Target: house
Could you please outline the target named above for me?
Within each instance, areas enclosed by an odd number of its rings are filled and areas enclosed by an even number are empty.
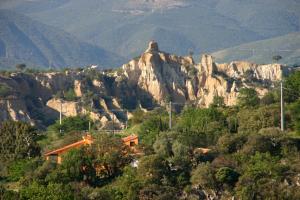
[[[194,150],[194,154],[197,153],[203,154],[207,154],[212,151],[212,149],[206,148],[195,148]]]
[[[58,149],[48,152],[45,154],[46,160],[51,160],[56,162],[61,165],[62,159],[61,155],[73,149],[83,147],[81,146],[87,145],[91,145],[93,142],[92,138],[90,134],[86,134],[88,135],[82,137],[83,139],[77,142],[70,144]]]
[[[122,138],[122,140],[124,143],[126,145],[130,147],[134,147],[134,146],[138,145],[138,136],[136,135],[132,135]]]
[[[91,135],[89,134],[85,135],[87,136],[83,136],[83,139],[77,142],[70,144],[58,149],[45,153],[46,160],[50,160],[55,162],[59,164],[61,164],[62,160],[62,155],[67,152],[73,149],[79,148],[85,145],[90,145],[93,143],[93,139]],[[128,146],[130,147],[133,152],[136,152],[136,147],[138,144],[138,136],[134,135],[132,135],[122,138],[123,143]]]

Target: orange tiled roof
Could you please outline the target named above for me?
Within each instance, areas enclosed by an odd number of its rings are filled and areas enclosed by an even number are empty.
[[[138,136],[136,135],[132,135],[122,138],[123,142],[126,142],[134,140],[138,138]]]
[[[92,139],[89,135],[85,137],[84,136],[83,140],[81,140],[77,142],[70,144],[58,149],[45,153],[45,156],[53,155],[62,153],[69,150],[73,148],[79,147],[83,145],[90,144],[92,143]]]
[[[194,149],[194,152],[197,152],[205,154],[209,153],[212,149],[206,148],[198,148]]]
[[[58,149],[48,152],[44,154],[46,156],[60,154],[69,150],[73,148],[79,147],[83,145],[90,144],[93,142],[91,135],[87,135],[87,136],[82,138],[84,139],[77,142],[70,144]],[[125,142],[131,141],[136,139],[139,137],[135,135],[132,135],[122,138],[122,141]]]

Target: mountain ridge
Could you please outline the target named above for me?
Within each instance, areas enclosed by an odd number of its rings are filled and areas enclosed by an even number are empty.
[[[269,63],[273,62],[272,56],[281,55],[282,59],[279,62],[289,65],[293,65],[300,66],[300,32],[291,33],[286,35],[264,40],[257,41],[240,45],[238,46],[226,49],[212,53],[218,62],[227,62],[233,60],[247,60],[252,62],[261,63]]]
[[[40,23],[20,14],[7,10],[1,10],[0,13],[0,49],[0,67],[3,69],[11,69],[18,63],[26,63],[29,67],[49,68],[59,68],[71,66],[79,67],[91,64],[98,64],[104,67],[110,67],[120,64],[120,58],[116,55],[96,46],[80,41],[70,34],[55,28]]]
[[[61,2],[57,0],[49,1],[38,0],[33,2],[23,1],[16,0],[14,4],[10,3],[2,4],[2,6],[19,12],[24,12],[28,15],[40,21],[73,33],[82,40],[95,44],[124,57],[129,60],[129,59],[142,53],[147,41],[153,39],[160,42],[161,48],[173,53],[181,55],[186,55],[190,49],[197,53],[212,52],[250,42],[274,37],[283,35],[300,30],[300,3],[296,1],[292,0],[283,1],[279,0],[270,0],[262,1],[258,0],[248,1],[226,0],[203,0],[197,1],[193,0],[183,1],[168,0],[160,1],[144,1],[126,0],[102,1],[92,0],[85,2],[80,0],[66,1]],[[164,34],[160,35],[154,34],[162,30],[170,35],[170,39],[164,43],[166,38]],[[179,42],[182,39],[189,42],[184,44]],[[173,6],[178,4],[186,4],[189,6]],[[169,43],[174,43],[174,46],[170,46]],[[64,20],[60,20],[62,15]],[[128,48],[128,52],[123,50]]]

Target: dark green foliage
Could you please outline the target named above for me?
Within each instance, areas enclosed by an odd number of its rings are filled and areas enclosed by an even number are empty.
[[[198,164],[197,168],[192,171],[191,181],[192,185],[199,187],[200,187],[206,190],[206,189],[213,190],[217,188],[217,182],[215,178],[213,169],[211,168],[210,164],[204,163],[199,165]]]
[[[242,199],[254,199],[273,196],[272,190],[268,190],[267,188],[272,187],[269,189],[276,187],[276,185],[280,184],[280,180],[283,175],[284,177],[284,172],[288,170],[282,164],[278,163],[278,158],[270,156],[267,152],[266,154],[256,153],[255,155],[251,156],[249,161],[247,161],[247,165],[243,165],[245,166],[244,172],[241,176],[237,185],[237,192],[238,196]],[[278,194],[275,193],[275,197],[281,192],[277,190]]]
[[[63,119],[61,126],[57,120],[56,123],[50,126],[48,129],[51,131],[59,132],[60,130],[61,129],[63,133],[68,133],[72,131],[81,131],[88,130],[89,124],[89,118],[86,116],[78,116],[74,117],[68,117]]]
[[[0,186],[0,200],[19,200],[20,198],[18,193],[17,192],[5,189],[5,188],[1,183]]]
[[[227,167],[223,167],[219,169],[218,169],[216,173],[216,180],[223,184],[225,183],[226,184],[232,185],[237,182],[239,175],[234,169]]]
[[[264,95],[260,101],[262,105],[270,105],[276,102],[278,102],[279,99],[278,98],[276,94],[277,93],[271,92],[269,92],[265,95]]]
[[[225,117],[220,111],[215,108],[199,109],[191,108],[187,108],[182,114],[177,126],[177,129],[181,132],[181,136],[184,144],[189,146],[198,147],[203,144],[209,145],[215,143],[221,135],[226,132],[225,121]]]
[[[277,62],[282,59],[282,56],[278,55],[276,55],[271,58],[276,62]]]
[[[295,133],[298,129],[299,101],[286,105],[286,131],[282,132],[279,128],[280,108],[277,103],[277,92],[271,93],[266,95],[260,104],[235,107],[224,107],[217,104],[208,108],[185,108],[182,113],[174,113],[172,130],[168,129],[168,113],[161,109],[145,113],[139,110],[135,112],[130,124],[134,130],[138,129],[140,144],[138,150],[146,153],[136,155],[123,143],[119,136],[100,133],[94,136],[94,142],[90,145],[69,151],[62,156],[63,160],[61,165],[48,162],[43,162],[39,159],[15,159],[8,168],[6,174],[4,169],[1,175],[4,182],[18,181],[19,192],[15,193],[7,189],[0,188],[0,194],[11,195],[16,199],[20,196],[24,199],[44,199],[46,194],[50,199],[64,198],[69,199],[84,199],[88,200],[101,199],[135,200],[142,199],[230,199],[234,198],[243,199],[299,199],[299,193],[297,184],[300,167],[299,163],[300,139]],[[63,135],[53,132],[49,132],[43,141],[38,142],[43,145],[45,151],[63,146],[79,140],[81,136],[79,131],[69,132],[75,130],[83,130],[88,124],[88,118],[66,118],[63,123],[69,133]],[[129,166],[132,161],[137,161],[138,165]],[[48,130],[54,130],[55,124]],[[56,193],[52,195],[54,188]]]
[[[0,161],[8,161],[16,159],[29,158],[39,155],[40,151],[39,147],[36,142],[37,136],[34,128],[28,124],[21,122],[8,121],[0,123]]]
[[[256,152],[260,152],[264,153],[268,152],[273,155],[278,155],[280,152],[280,146],[279,141],[276,141],[276,137],[272,136],[256,135],[249,135],[248,138],[247,142],[245,143],[241,152],[248,155],[252,155],[256,153]]]
[[[218,96],[214,96],[213,101],[210,106],[211,107],[216,107],[214,108],[219,107],[225,107],[224,98],[225,97],[220,96],[216,95]]]
[[[284,100],[287,102],[293,102],[297,100],[300,96],[300,73],[299,71],[295,71],[297,72],[293,73],[288,77],[286,79],[284,83],[285,90],[284,91]]]
[[[64,94],[64,99],[68,101],[75,101],[77,98],[75,93],[73,89],[72,88],[70,89],[66,92]]]
[[[20,64],[17,64],[16,67],[17,70],[22,71],[26,68],[26,64],[22,64],[24,63]]]
[[[129,166],[126,166],[123,171],[123,175],[117,178],[116,182],[114,185],[113,190],[118,191],[117,197],[119,197],[115,199],[127,199],[138,200],[139,191],[142,187],[143,185],[142,181],[138,179],[137,174],[137,169]]]
[[[143,122],[140,129],[139,136],[142,143],[149,146],[152,146],[155,140],[157,135],[162,131],[164,131],[168,129],[168,125],[167,118],[168,120],[166,113],[160,114],[159,114],[155,112],[154,113],[147,117]]]
[[[0,83],[0,97],[6,97],[12,92],[12,88],[11,88],[7,85],[3,83]]]
[[[54,183],[50,183],[45,186],[40,184],[36,182],[32,182],[28,187],[23,188],[20,192],[21,199],[30,200],[46,200],[44,199],[59,200],[63,199],[66,200],[73,200],[74,198],[72,190],[70,186],[71,185],[60,184]]]
[[[152,185],[148,185],[142,188],[139,193],[139,200],[168,200],[172,199],[176,200],[179,199],[176,194],[176,188],[171,187],[167,186],[162,186],[154,184],[150,184]]]
[[[300,100],[297,100],[297,101],[293,103],[289,106],[289,110],[292,118],[292,124],[295,130],[299,133],[300,131]]]
[[[129,125],[134,125],[139,124],[143,122],[145,118],[144,115],[145,117],[145,113],[140,109],[135,110],[132,114],[133,115],[129,122],[131,124]]]
[[[42,162],[40,159],[21,159],[23,160],[18,160],[13,162],[8,165],[8,173],[7,180],[12,181],[17,181],[24,177],[26,173],[30,172],[36,169]]]
[[[244,108],[245,107],[254,107],[259,105],[259,98],[256,91],[252,88],[242,88],[239,92],[237,99],[237,102],[239,106]]]
[[[146,156],[141,159],[139,165],[137,172],[139,179],[145,183],[149,184],[160,184],[162,183],[165,176],[168,176],[169,170],[167,163],[163,158],[157,155],[148,155],[150,156]]]
[[[95,170],[93,166],[92,159],[92,157],[86,152],[87,150],[83,148],[79,149],[75,149],[70,151],[66,154],[64,155],[62,159],[63,159],[62,165],[60,166],[61,170],[65,172],[65,176],[74,181],[80,181],[84,180],[88,182],[93,183],[95,175]]]
[[[247,139],[248,138],[244,135],[240,134],[226,134],[219,138],[217,146],[218,146],[219,150],[220,151],[224,153],[234,153],[238,151],[243,147],[244,143],[246,143]]]
[[[273,105],[269,106],[266,106],[255,109],[245,109],[241,110],[238,114],[238,131],[241,133],[254,133],[258,131],[263,128],[270,127],[279,127],[280,119],[280,110],[279,105]]]
[[[102,178],[111,178],[116,176],[120,174],[122,168],[131,162],[132,158],[129,154],[129,150],[125,147],[121,139],[111,136],[113,135],[102,134],[101,135],[97,135],[91,147],[91,150],[93,162],[93,166],[103,167],[100,173],[101,174],[96,175]]]
[[[209,128],[209,124],[215,122],[220,122],[224,124],[224,117],[221,112],[214,108],[203,109],[187,108],[182,114],[182,116],[179,122],[179,128],[186,129],[184,130],[195,132],[206,132]]]

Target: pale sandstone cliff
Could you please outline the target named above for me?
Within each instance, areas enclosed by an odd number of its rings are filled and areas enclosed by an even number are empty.
[[[157,43],[151,41],[147,49],[140,57],[133,60],[114,71],[100,72],[87,69],[79,71],[74,70],[63,72],[38,73],[34,74],[13,73],[8,77],[0,76],[0,83],[8,85],[13,90],[9,97],[0,99],[0,120],[20,120],[38,124],[49,124],[58,119],[60,108],[60,97],[56,95],[73,89],[75,100],[63,100],[63,116],[73,116],[87,114],[95,121],[100,121],[104,127],[108,122],[112,120],[121,127],[131,115],[130,111],[137,108],[150,109],[155,106],[164,106],[170,100],[177,103],[191,103],[198,106],[207,107],[213,101],[214,95],[223,96],[226,105],[235,105],[239,90],[243,87],[254,87],[261,96],[275,83],[281,80],[283,73],[288,73],[292,69],[277,64],[259,65],[242,61],[238,61],[222,64],[215,63],[211,55],[203,55],[199,63],[195,63],[191,56],[177,56],[160,51]]]
[[[243,87],[253,87],[249,83],[249,77],[244,76],[251,76],[251,82],[264,83],[269,86],[273,83],[281,80],[283,72],[289,71],[289,69],[278,64],[260,65],[242,61],[236,61],[226,64],[219,64],[214,62],[212,56],[208,55],[203,55],[199,63],[195,64],[191,57],[183,57],[172,55],[160,51],[156,42],[150,42],[148,49],[142,54],[138,60],[133,60],[123,66],[124,74],[129,82],[135,83],[141,88],[152,95],[155,100],[162,104],[171,97],[171,101],[183,103],[187,101],[193,101],[200,106],[208,106],[213,100],[214,95],[223,96],[226,105],[232,105],[236,104],[236,99],[239,89]],[[261,96],[267,91],[267,87],[254,87]]]

